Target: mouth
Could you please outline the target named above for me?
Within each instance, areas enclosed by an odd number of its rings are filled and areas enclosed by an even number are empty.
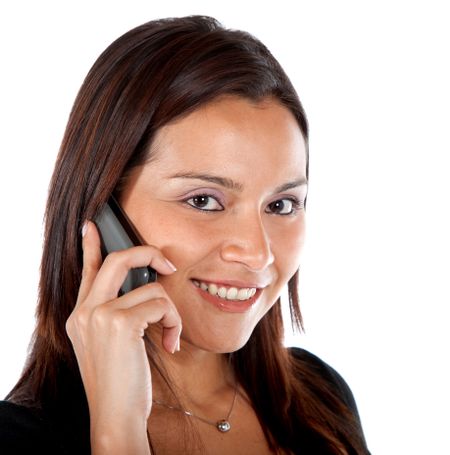
[[[201,281],[193,279],[192,281],[195,286],[207,292],[212,296],[216,296],[225,300],[234,301],[243,301],[248,300],[254,296],[257,291],[257,287],[246,287],[226,286],[219,283],[214,283]]]
[[[219,309],[226,312],[231,312],[242,313],[248,311],[253,305],[259,297],[262,291],[262,288],[254,287],[250,285],[246,286],[238,286],[233,283],[208,282],[197,279],[193,279],[191,280],[199,293],[204,299],[213,304]]]

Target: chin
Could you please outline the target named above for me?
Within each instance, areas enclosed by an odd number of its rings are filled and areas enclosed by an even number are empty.
[[[226,354],[234,352],[242,348],[248,341],[251,335],[251,332],[247,334],[249,335],[243,336],[241,332],[239,335],[230,334],[219,336],[213,336],[205,338],[199,339],[196,337],[186,337],[186,341],[197,348],[209,352],[219,354]]]
[[[226,345],[223,345],[219,348],[213,351],[214,352],[218,354],[227,354],[235,352],[239,350],[243,347],[244,347],[248,340],[249,339],[245,340],[240,343],[233,342]]]

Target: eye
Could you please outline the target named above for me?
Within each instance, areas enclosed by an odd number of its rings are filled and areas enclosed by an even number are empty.
[[[269,204],[267,210],[266,208],[266,213],[269,213],[281,215],[290,215],[296,213],[300,208],[300,203],[297,199],[289,198],[285,198],[273,202]]]
[[[223,206],[215,198],[209,195],[205,194],[199,194],[188,199],[184,201],[194,208],[199,209],[205,211],[223,211]]]

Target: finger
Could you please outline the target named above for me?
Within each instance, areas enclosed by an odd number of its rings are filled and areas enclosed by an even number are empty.
[[[95,301],[101,303],[116,298],[119,291],[130,269],[135,268],[149,266],[153,268],[158,272],[162,274],[170,274],[175,271],[174,267],[170,264],[161,252],[155,247],[146,245],[134,247],[124,250],[118,251],[108,254],[93,283],[92,284],[90,297],[93,296]]]
[[[129,322],[135,326],[139,332],[139,336],[143,337],[145,331],[150,324],[160,323],[163,328],[163,335],[162,342],[163,346],[169,353],[173,353],[178,350],[180,336],[182,328],[181,319],[175,306],[165,299],[153,299],[136,305],[124,310],[129,316]]]
[[[109,307],[113,310],[120,309],[127,309],[133,306],[135,306],[148,300],[157,299],[165,299],[172,303],[165,290],[161,284],[157,282],[153,282],[139,287],[115,299],[109,301],[104,304],[105,307]]]
[[[102,259],[100,245],[100,238],[98,232],[94,223],[87,221],[83,227],[83,236],[82,240],[83,256],[83,263],[82,276],[77,301],[77,305],[85,300],[90,290],[102,263]]]

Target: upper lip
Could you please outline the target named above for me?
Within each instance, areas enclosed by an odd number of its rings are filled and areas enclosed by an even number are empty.
[[[247,282],[239,280],[210,279],[196,278],[191,278],[194,280],[200,282],[208,283],[212,283],[229,287],[250,288],[263,288],[268,285],[267,283]]]

